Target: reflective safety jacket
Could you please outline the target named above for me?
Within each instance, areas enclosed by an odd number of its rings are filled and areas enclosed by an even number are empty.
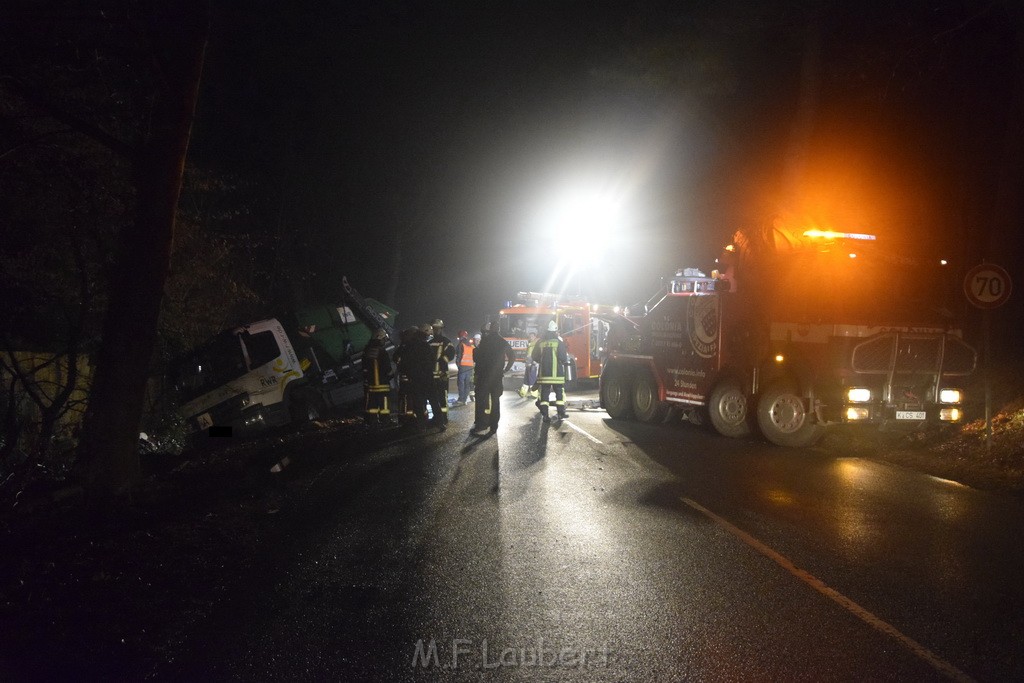
[[[536,337],[528,342],[526,353],[526,361],[528,365],[535,362],[533,359],[533,353],[539,341]]]
[[[558,337],[557,332],[550,331],[544,333],[544,338],[536,344],[531,358],[539,364],[538,383],[543,384],[564,384],[566,377],[566,367],[568,363],[568,357],[565,342]]]
[[[455,360],[455,349],[453,343],[445,336],[439,334],[434,336],[430,339],[429,343],[435,355],[436,362],[434,370],[434,378],[448,378],[448,364]]]
[[[474,367],[474,347],[471,343],[465,342],[460,342],[457,351],[456,363],[460,368],[465,367]]]
[[[364,349],[362,359],[362,368],[364,379],[364,385],[369,392],[376,393],[390,392],[390,380],[393,374],[393,364],[385,346],[381,340],[371,339]]]

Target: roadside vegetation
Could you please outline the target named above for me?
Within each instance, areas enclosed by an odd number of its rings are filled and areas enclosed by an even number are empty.
[[[1024,494],[1024,361],[1012,359],[995,363],[989,374],[991,402],[991,443],[987,437],[985,410],[985,379],[983,371],[978,372],[967,389],[970,400],[966,407],[970,420],[963,425],[932,432],[905,434],[867,432],[854,428],[836,430],[824,439],[822,447],[833,451],[890,462],[980,489]]]

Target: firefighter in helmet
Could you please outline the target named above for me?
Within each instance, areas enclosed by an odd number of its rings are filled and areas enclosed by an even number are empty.
[[[435,362],[434,371],[434,384],[431,401],[433,413],[432,423],[443,431],[447,428],[448,416],[449,364],[455,360],[456,352],[453,342],[443,334],[444,322],[438,318],[431,325],[432,336],[429,343],[434,353]]]
[[[415,418],[416,427],[423,430],[427,425],[426,410],[433,386],[433,374],[434,360],[433,351],[427,341],[430,330],[430,324],[409,328],[403,335],[403,344],[396,350],[395,357],[403,381],[401,390]]]
[[[387,334],[383,329],[377,329],[363,351],[362,360],[362,368],[364,380],[365,412],[367,425],[374,428],[380,427],[391,422],[390,396],[391,392],[391,382],[394,372],[394,366],[385,345]]]
[[[539,364],[539,374],[540,394],[537,404],[544,422],[550,422],[549,412],[550,396],[554,392],[557,418],[559,421],[566,418],[564,395],[568,357],[565,342],[559,337],[557,323],[553,320],[548,323],[547,331],[534,348],[532,358]]]

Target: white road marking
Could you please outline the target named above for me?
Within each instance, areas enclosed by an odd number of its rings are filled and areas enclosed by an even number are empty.
[[[808,572],[798,567],[787,558],[749,534],[689,498],[681,497],[682,502],[709,518],[721,527],[785,569],[791,574],[824,596],[832,600],[875,629],[893,638],[917,656],[922,659],[938,671],[957,681],[974,681],[971,677],[896,628],[829,586]]]
[[[567,420],[563,420],[562,424],[568,425],[569,427],[582,434],[593,442],[602,445],[604,444],[600,440],[578,426],[572,422]]]

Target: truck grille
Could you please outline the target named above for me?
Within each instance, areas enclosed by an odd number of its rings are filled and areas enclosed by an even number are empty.
[[[943,375],[967,375],[974,371],[976,356],[973,350],[957,338],[949,336],[915,336],[907,334],[885,334],[854,347],[852,358],[852,368],[855,372],[867,374],[886,374],[891,371],[897,374],[911,374],[934,373],[941,371]]]
[[[923,408],[925,402],[934,402],[938,400],[938,391],[944,377],[970,374],[974,369],[976,356],[973,350],[957,338],[947,335],[927,335],[907,333],[889,333],[877,336],[854,347],[851,359],[851,368],[855,373],[885,376],[884,400],[899,409],[917,410]]]

